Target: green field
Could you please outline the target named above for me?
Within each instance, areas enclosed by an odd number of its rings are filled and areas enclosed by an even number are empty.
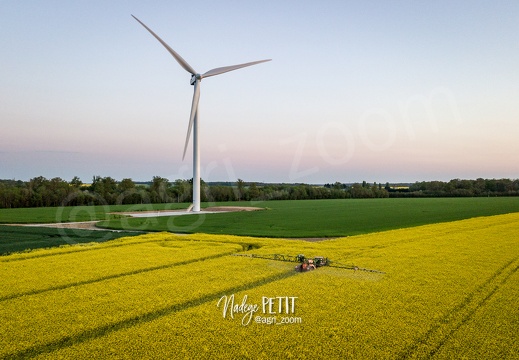
[[[75,229],[61,229],[41,227],[15,226],[0,226],[0,255],[5,255],[10,253],[19,252],[31,249],[36,249],[62,246],[94,242],[104,242],[126,236],[133,236],[139,234],[134,232],[95,231]]]
[[[0,257],[0,358],[13,359],[273,359],[461,359],[517,359],[519,355],[519,214],[513,213],[360,235],[314,243],[304,241],[202,234],[182,235],[155,233],[101,243],[32,251]],[[231,255],[250,254],[285,254],[329,257],[333,261],[383,271],[379,273],[324,267],[308,273],[295,273],[293,263]],[[220,300],[229,301],[232,295],[235,299],[235,314],[225,313]],[[237,306],[243,303],[259,306],[250,317]],[[276,306],[262,308],[266,298],[276,302]],[[295,300],[293,308],[286,306],[289,297]]]
[[[15,209],[0,209],[0,223],[47,223],[103,220],[98,226],[120,230],[157,231],[166,231],[178,233],[205,233],[294,238],[309,237],[329,237],[346,236],[470,218],[515,212],[519,212],[519,197],[475,198],[366,199],[245,202],[206,203],[202,206],[253,206],[263,208],[264,211],[189,215],[172,217],[134,218],[110,213],[128,211],[161,210],[170,210],[186,208],[188,204],[159,204],[99,206]]]
[[[187,208],[187,204],[171,203],[173,204],[153,204],[131,205],[75,206],[65,207],[18,208],[10,209],[0,209],[0,224],[18,224],[39,223],[74,222],[102,220],[115,216],[108,213],[112,212],[135,211],[160,210],[170,210]]]
[[[491,198],[437,198],[415,199],[363,199],[329,200],[274,201],[255,203],[221,203],[217,205],[235,205],[264,207],[264,211],[228,213],[149,218],[120,218],[102,222],[99,226],[114,229],[152,231],[166,231],[178,233],[197,233],[226,234],[268,237],[298,238],[305,237],[328,237],[347,236],[449,221],[514,212],[519,212],[519,197],[495,197]]]

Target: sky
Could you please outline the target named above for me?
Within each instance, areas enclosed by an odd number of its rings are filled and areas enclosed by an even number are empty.
[[[519,178],[519,1],[293,1],[102,1],[0,0],[0,179],[28,180],[38,176],[70,180],[76,175],[88,184],[95,175],[149,182],[156,175],[172,180],[192,178],[192,141],[182,162],[193,89],[189,84],[190,76],[174,59],[130,14],[137,16],[201,74],[213,68],[264,59],[272,61],[202,80],[199,110],[202,178],[206,181],[244,181],[299,183],[403,182],[487,178]]]

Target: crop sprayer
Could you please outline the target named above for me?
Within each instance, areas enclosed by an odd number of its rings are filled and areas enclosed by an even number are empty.
[[[302,254],[297,255],[271,254],[233,254],[233,256],[239,256],[260,259],[299,263],[295,268],[295,271],[300,272],[312,271],[320,267],[326,266],[357,271],[361,271],[384,274],[382,271],[358,267],[358,266],[350,264],[344,264],[334,261],[322,256],[318,256],[311,258],[309,258]]]

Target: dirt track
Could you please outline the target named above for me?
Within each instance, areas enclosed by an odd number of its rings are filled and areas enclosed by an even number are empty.
[[[264,208],[254,207],[250,207],[224,206],[221,206],[217,207],[210,207],[202,210],[210,211],[214,211],[219,212],[219,211],[226,212],[234,212],[249,211],[253,211],[264,210]]]
[[[99,221],[88,221],[86,222],[81,222],[59,223],[36,224],[10,224],[8,225],[19,226],[41,227],[58,228],[76,229],[93,230],[108,230],[96,227],[96,223]]]

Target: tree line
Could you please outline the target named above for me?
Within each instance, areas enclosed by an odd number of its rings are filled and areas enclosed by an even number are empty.
[[[448,182],[435,181],[414,183],[409,186],[399,187],[378,183],[369,184],[365,181],[361,183],[345,184],[338,182],[322,185],[296,184],[270,184],[247,182],[240,179],[234,182],[228,182],[208,184],[201,180],[201,200],[205,202],[287,200],[321,199],[372,198],[403,197],[493,196],[519,196],[519,180],[499,179],[489,179],[465,180],[455,179]],[[26,181],[16,180],[0,180],[0,208],[46,207],[61,206],[134,204],[169,203],[192,203],[192,180],[178,179],[172,182],[165,178],[158,176],[153,177],[152,181],[145,183],[137,183],[128,177],[119,181],[109,177],[94,176],[90,184],[85,184],[76,176],[70,182],[59,178],[47,179],[41,176]]]
[[[437,181],[421,182],[417,182],[411,185],[407,190],[403,189],[392,191],[390,189],[390,197],[471,197],[494,196],[519,196],[519,179],[512,180],[510,179],[487,179],[479,178],[475,180],[457,179],[453,179],[447,182]]]

